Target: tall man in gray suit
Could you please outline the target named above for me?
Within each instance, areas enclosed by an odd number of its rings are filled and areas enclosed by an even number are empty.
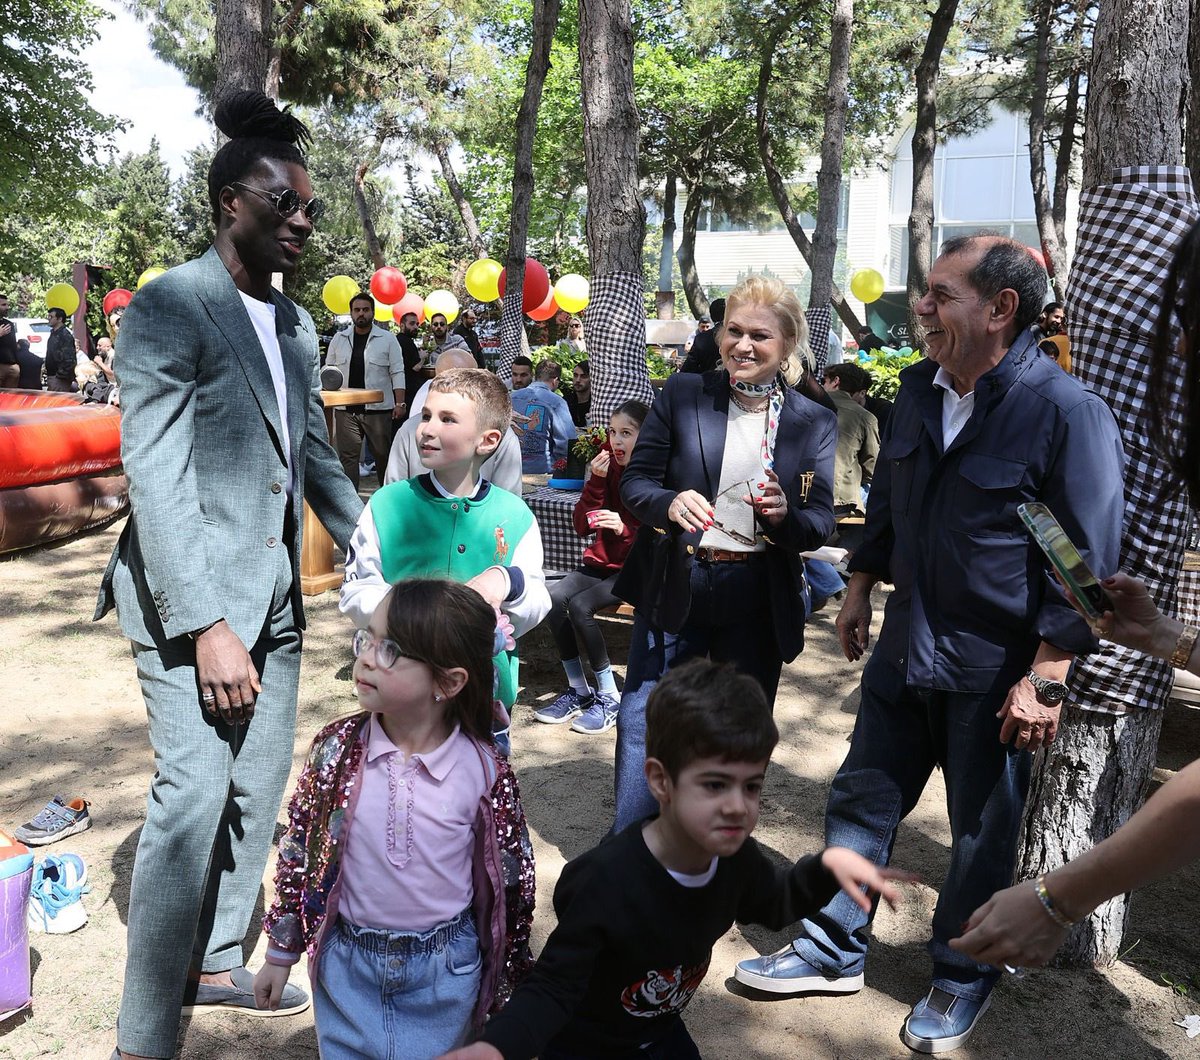
[[[256,1009],[242,948],[266,862],[291,761],[304,618],[299,587],[301,501],[308,501],[336,541],[347,542],[363,506],[327,439],[319,392],[316,332],[309,314],[271,287],[271,273],[291,274],[323,208],[314,196],[299,147],[309,139],[304,125],[258,92],[233,92],[217,108],[216,123],[231,139],[216,154],[207,178],[216,231],[213,248],[140,289],[124,318],[121,337],[122,453],[133,511],[103,579],[96,618],[116,606],[122,632],[131,639],[157,765],[133,871],[128,918],[128,954],[115,1057],[173,1057],[182,1008]],[[279,1011],[296,1013],[309,1005],[305,993],[293,987]]]

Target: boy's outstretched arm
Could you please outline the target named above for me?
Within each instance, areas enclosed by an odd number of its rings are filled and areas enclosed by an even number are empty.
[[[853,899],[868,914],[872,908],[869,894],[879,894],[894,909],[903,900],[899,890],[892,881],[918,882],[920,877],[907,871],[888,867],[881,868],[859,854],[845,847],[829,847],[821,855],[822,864],[835,878],[843,891]],[[865,886],[867,893],[862,893]]]

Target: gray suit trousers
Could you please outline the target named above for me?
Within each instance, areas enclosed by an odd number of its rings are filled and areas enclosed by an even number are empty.
[[[133,652],[147,712],[156,768],[150,787],[146,819],[139,841],[129,900],[128,953],[118,1035],[120,1050],[150,1057],[174,1056],[189,966],[208,973],[229,970],[244,965],[242,945],[257,899],[292,759],[302,637],[295,624],[290,597],[291,567],[287,549],[278,548],[279,565],[271,613],[250,653],[263,685],[250,723],[233,727],[205,712],[199,698],[193,645],[189,638],[173,638],[161,650],[134,643]]]

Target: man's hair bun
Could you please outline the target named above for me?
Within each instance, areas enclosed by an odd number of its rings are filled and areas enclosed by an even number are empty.
[[[272,99],[260,91],[248,90],[231,90],[221,96],[214,110],[214,121],[219,130],[231,139],[262,139],[286,142],[302,148],[311,142],[311,134],[307,126],[286,107],[280,110]]]

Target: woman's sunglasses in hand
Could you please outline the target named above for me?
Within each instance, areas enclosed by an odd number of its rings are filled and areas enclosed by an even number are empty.
[[[735,483],[719,494],[713,503],[714,512],[719,501],[725,499],[732,501],[742,501],[745,496],[754,496],[750,481],[742,481]],[[711,527],[717,530],[734,541],[754,548],[758,543],[757,538],[748,536],[735,529],[728,528],[714,517]]]

